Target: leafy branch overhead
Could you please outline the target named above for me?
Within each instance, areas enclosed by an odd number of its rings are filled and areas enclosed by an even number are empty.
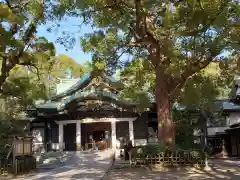
[[[183,86],[188,77],[206,67],[210,62],[215,60],[225,50],[233,50],[239,42],[235,40],[238,36],[237,19],[239,15],[239,8],[235,2],[218,0],[214,1],[201,0],[190,0],[182,2],[160,1],[143,1],[139,0],[125,1],[113,1],[89,1],[79,2],[78,7],[82,10],[82,15],[88,24],[93,18],[94,26],[99,30],[84,37],[81,42],[85,51],[94,53],[95,57],[106,61],[113,68],[118,68],[128,61],[126,54],[131,56],[130,60],[140,57],[147,58],[151,63],[153,67],[161,67],[161,71],[171,83],[169,94],[170,95]]]
[[[49,42],[43,37],[36,37],[36,34],[38,25],[45,23],[50,20],[53,20],[61,17],[60,13],[57,15],[53,8],[57,6],[50,1],[46,0],[38,0],[34,1],[24,0],[16,0],[12,1],[6,0],[0,3],[0,42],[1,40],[0,47],[1,73],[0,76],[0,88],[2,92],[3,85],[14,67],[18,65],[25,66],[29,66],[33,67],[34,71],[39,74],[41,67],[42,61],[49,61],[48,64],[53,64],[51,57],[55,55],[55,48],[53,43]],[[64,12],[64,8],[62,11]]]

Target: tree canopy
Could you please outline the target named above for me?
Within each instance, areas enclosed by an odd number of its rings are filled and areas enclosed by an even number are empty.
[[[105,61],[110,72],[140,58],[145,61],[144,68],[150,68],[156,75],[155,94],[156,102],[158,107],[159,137],[164,144],[174,144],[174,126],[172,121],[171,108],[171,103],[178,97],[180,90],[185,84],[188,78],[207,66],[211,61],[216,61],[221,54],[225,51],[236,53],[239,49],[239,29],[237,25],[237,20],[239,17],[239,7],[237,2],[217,0],[213,2],[205,0],[198,1],[194,0],[180,1],[143,1],[139,0],[125,1],[97,1],[88,0],[86,1],[78,1],[77,5],[85,22],[90,23],[96,28],[96,32],[87,34],[82,38],[81,43],[85,51],[93,53],[93,59]]]
[[[33,67],[39,74],[39,68],[49,69],[49,65],[53,64],[51,57],[55,55],[55,48],[52,42],[49,42],[46,38],[42,37],[37,37],[36,34],[38,25],[46,23],[50,20],[54,20],[59,19],[66,13],[62,7],[62,11],[58,11],[62,3],[54,3],[50,1],[46,0],[38,0],[34,1],[22,0],[14,0],[12,1],[7,0],[0,2],[0,34],[0,57],[1,63],[0,86],[1,91],[3,86],[10,73],[16,65]],[[46,62],[48,63],[47,67],[43,67]]]

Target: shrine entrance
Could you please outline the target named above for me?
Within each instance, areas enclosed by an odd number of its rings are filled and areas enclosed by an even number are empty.
[[[85,149],[102,150],[106,149],[111,147],[111,141],[110,137],[111,131],[111,123],[109,122],[96,122],[92,123],[89,123],[85,124],[85,134],[84,139]]]
[[[76,124],[67,124],[65,125],[64,126],[64,137],[63,137],[65,144],[65,150],[68,151],[76,151]]]

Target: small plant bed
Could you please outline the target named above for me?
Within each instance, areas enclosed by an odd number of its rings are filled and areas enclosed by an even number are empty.
[[[130,163],[132,167],[147,166],[153,166],[170,167],[191,166],[196,166],[201,167],[205,166],[205,153],[201,151],[197,150],[190,150],[174,149],[170,150],[169,148],[159,148],[159,145],[148,145],[146,146],[139,146],[132,149],[129,154],[130,154]]]

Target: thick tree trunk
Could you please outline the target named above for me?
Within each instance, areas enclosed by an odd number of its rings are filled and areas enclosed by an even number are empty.
[[[171,146],[171,147],[175,145],[175,127],[173,122],[172,111],[172,106],[170,98],[168,92],[168,87],[166,82],[165,75],[162,73],[160,68],[156,68],[156,90],[155,95],[157,107],[158,127],[158,137],[160,144],[166,145],[167,146]]]

